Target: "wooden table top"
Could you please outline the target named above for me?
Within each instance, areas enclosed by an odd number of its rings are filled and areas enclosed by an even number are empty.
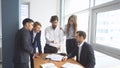
[[[72,59],[68,59],[65,61],[54,61],[47,59],[45,59],[45,58],[47,54],[40,54],[39,56],[41,57],[35,58],[34,59],[34,68],[41,68],[40,65],[42,64],[49,63],[53,63],[59,68],[61,68],[61,65],[65,64],[67,62],[77,64],[81,66],[81,68],[85,68],[73,59],[71,58]]]

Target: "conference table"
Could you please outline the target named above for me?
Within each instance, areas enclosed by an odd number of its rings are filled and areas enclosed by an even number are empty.
[[[72,58],[68,59],[65,61],[53,61],[49,59],[46,59],[46,56],[49,54],[39,54],[39,57],[35,58],[34,59],[34,68],[42,68],[41,65],[47,63],[54,63],[56,67],[57,65],[57,68],[63,68],[61,66],[67,62],[69,63],[76,64],[77,64],[81,67],[79,68],[84,68],[82,65],[77,62]]]

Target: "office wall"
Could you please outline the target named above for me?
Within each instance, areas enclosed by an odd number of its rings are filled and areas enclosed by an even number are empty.
[[[41,40],[42,42],[42,50],[45,44],[45,40],[44,33],[45,28],[51,24],[49,22],[51,15],[58,15],[59,17],[59,0],[30,0],[30,18],[35,19],[33,20],[41,22],[42,26],[42,30],[41,28],[42,32]]]
[[[13,68],[13,58],[14,44],[15,33],[17,32],[19,25],[19,0],[1,0],[1,2],[2,6],[1,4],[2,9],[1,7],[2,11],[2,66],[3,64],[2,68]]]

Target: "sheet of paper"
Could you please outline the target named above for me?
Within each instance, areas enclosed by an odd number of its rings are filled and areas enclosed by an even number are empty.
[[[57,54],[50,54],[45,57],[55,61],[62,61],[62,58],[65,57]]]
[[[63,64],[62,67],[63,68],[84,68],[80,66],[80,65],[67,62],[68,63]]]
[[[46,64],[42,64],[41,67],[44,68],[58,68],[54,65],[56,64],[50,63],[44,63]]]

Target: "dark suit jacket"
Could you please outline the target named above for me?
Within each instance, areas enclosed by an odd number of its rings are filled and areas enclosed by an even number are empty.
[[[24,28],[21,29],[17,31],[19,32],[16,33],[15,42],[14,57],[13,59],[14,63],[28,63],[29,62],[29,58],[30,54],[33,54],[33,50],[31,40],[30,32]]]
[[[39,53],[42,53],[41,44],[41,39],[40,41],[41,35],[41,30],[40,32],[36,34],[34,41],[32,42],[32,46],[34,50],[33,50],[35,54],[36,50],[36,47],[38,47]],[[33,40],[33,31],[29,32],[31,33],[31,40]]]
[[[68,59],[69,58],[76,56],[77,57],[76,61],[77,59],[77,63],[78,62],[84,66],[86,68],[94,68],[95,64],[95,59],[94,52],[92,46],[85,42],[84,43],[82,46],[80,56],[80,61],[78,60],[78,52],[79,48],[78,47],[75,49],[74,50],[71,54],[68,55]]]

